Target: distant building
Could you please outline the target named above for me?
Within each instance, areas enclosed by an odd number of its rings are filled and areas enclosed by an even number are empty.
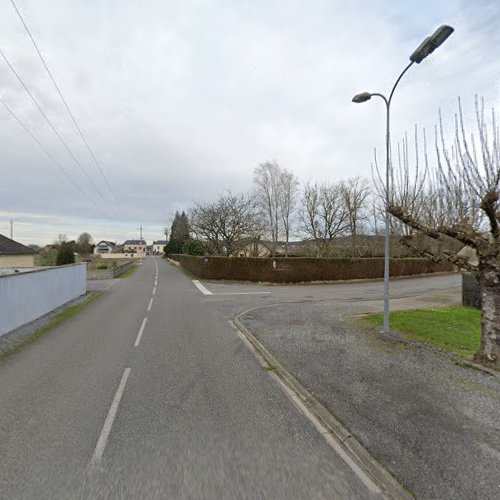
[[[117,245],[113,242],[104,240],[102,240],[94,246],[94,254],[104,254],[111,253],[115,250],[116,246]]]
[[[126,240],[123,245],[123,250],[125,253],[129,252],[141,254],[146,254],[146,250],[147,244],[145,240],[141,239],[137,240]]]
[[[167,242],[166,240],[158,240],[153,242],[153,248],[152,250],[154,254],[163,254],[164,252],[164,247],[166,246]]]
[[[0,268],[34,267],[34,256],[36,252],[31,248],[0,234]]]

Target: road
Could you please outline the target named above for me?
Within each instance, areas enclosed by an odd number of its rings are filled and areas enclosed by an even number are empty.
[[[322,285],[297,287],[202,283],[197,287],[184,273],[160,259],[148,258],[130,278],[116,281],[101,299],[0,364],[0,498],[378,498],[381,491],[355,466],[343,459],[273,380],[230,326],[227,318],[245,308],[268,303],[331,299],[337,293],[341,300],[359,302],[360,295],[373,298],[381,289],[380,282],[340,286]],[[395,294],[433,294],[457,285],[456,277],[438,277],[428,279],[397,281],[393,289]]]

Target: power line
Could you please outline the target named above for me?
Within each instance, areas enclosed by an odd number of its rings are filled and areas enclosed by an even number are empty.
[[[1,103],[9,113],[16,121],[35,142],[40,148],[47,156],[64,174],[75,187],[90,201],[92,205],[96,205],[95,200],[92,199],[89,194],[85,192],[82,188],[72,177],[69,173],[53,156],[43,145],[40,141],[22,121],[18,117],[14,112],[0,96],[0,101]]]
[[[18,73],[9,60],[1,48],[0,49],[0,54],[20,84],[29,96],[51,129],[58,138],[65,148],[80,170],[90,183],[99,195],[105,202],[107,201],[99,189],[68,145],[46,114],[41,106]]]
[[[25,29],[25,30],[33,45],[35,50],[56,90],[68,113],[78,133],[86,147],[98,169],[112,195],[117,203],[120,203],[110,183],[107,178],[101,165],[89,144],[74,116],[60,88],[56,82],[42,54],[23,17],[14,1],[15,0],[11,0],[11,3]]]

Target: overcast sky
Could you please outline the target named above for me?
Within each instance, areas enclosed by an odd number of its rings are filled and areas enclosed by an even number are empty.
[[[9,234],[9,219],[14,219],[14,238],[24,243],[48,243],[64,232],[70,239],[87,230],[97,240],[137,237],[139,224],[143,223],[147,241],[160,238],[174,211],[188,209],[194,201],[210,200],[223,190],[250,190],[255,165],[273,159],[294,172],[300,180],[335,180],[357,175],[370,176],[374,147],[383,152],[385,119],[383,103],[375,99],[362,105],[350,103],[353,95],[362,91],[388,92],[416,46],[440,24],[450,24],[457,30],[440,48],[405,76],[393,101],[392,134],[398,138],[415,125],[433,129],[439,107],[451,127],[458,95],[462,96],[468,118],[472,119],[474,94],[484,95],[488,105],[498,106],[500,66],[500,1],[492,0],[391,1],[387,0],[114,0],[15,0],[112,187],[115,199],[78,135],[9,0],[0,0],[0,46],[90,177],[89,183],[5,63],[0,57],[0,96],[87,195],[83,195],[0,104],[0,233]]]

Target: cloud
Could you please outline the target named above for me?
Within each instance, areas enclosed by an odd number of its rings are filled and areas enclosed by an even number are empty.
[[[4,6],[5,15],[0,16],[0,45],[22,75],[106,199],[95,204],[84,198],[0,107],[0,161],[3,166],[0,185],[0,227],[7,227],[10,216],[18,221],[21,241],[49,239],[62,232],[77,234],[86,230],[98,238],[121,239],[136,234],[139,222],[160,234],[172,211],[188,208],[195,200],[209,200],[225,189],[244,190],[251,187],[253,167],[260,162],[276,158],[303,179],[340,179],[348,175],[369,175],[374,146],[383,151],[385,117],[382,101],[353,105],[351,96],[363,90],[387,92],[418,43],[442,22],[452,24],[457,30],[446,44],[406,75],[393,99],[392,137],[400,137],[416,123],[432,129],[439,107],[451,121],[458,94],[471,103],[475,91],[486,95],[488,102],[497,103],[500,62],[494,57],[499,41],[500,13],[496,1],[468,2],[445,0],[426,10],[420,2],[313,0],[309,2],[252,0],[237,2],[225,0],[122,2],[69,2],[18,0],[19,6],[85,134],[101,162],[117,196],[117,203],[83,146],[10,6]],[[0,74],[0,93],[93,200],[100,198],[47,126],[22,89],[3,64]],[[36,224],[24,214],[39,214]]]

